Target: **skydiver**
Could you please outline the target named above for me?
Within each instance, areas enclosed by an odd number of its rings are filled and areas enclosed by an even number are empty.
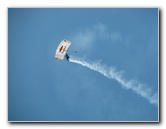
[[[68,62],[69,61],[69,57],[70,58],[68,54],[66,54],[66,58]]]

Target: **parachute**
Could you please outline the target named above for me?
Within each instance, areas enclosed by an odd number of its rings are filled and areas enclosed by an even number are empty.
[[[63,60],[64,58],[67,54],[66,55],[67,50],[71,44],[71,42],[67,40],[62,40],[64,41],[61,41],[57,49],[56,48],[55,57],[57,59]]]

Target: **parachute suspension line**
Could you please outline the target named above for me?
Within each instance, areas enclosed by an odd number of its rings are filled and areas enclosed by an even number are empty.
[[[76,50],[72,50],[68,52],[78,53]]]

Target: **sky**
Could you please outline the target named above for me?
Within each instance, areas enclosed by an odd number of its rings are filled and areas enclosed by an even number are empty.
[[[98,62],[103,66],[108,68],[113,67],[120,76],[129,81],[132,80],[144,85],[143,90],[149,89],[152,94],[158,94],[158,8],[122,8],[35,8],[9,8],[8,11],[8,120],[11,121],[158,121],[158,104],[153,104],[147,99],[131,89],[126,88],[114,78],[110,79],[95,71],[81,65],[63,60],[63,61],[55,59],[55,51],[60,42],[64,39],[70,40],[72,44],[67,52],[71,57],[75,57],[90,63]],[[73,53],[72,50],[77,50],[79,53]]]

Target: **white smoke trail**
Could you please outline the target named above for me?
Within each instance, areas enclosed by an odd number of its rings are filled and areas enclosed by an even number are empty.
[[[152,93],[152,91],[149,87],[148,88],[146,84],[143,84],[135,80],[131,79],[132,80],[127,80],[123,77],[122,72],[116,71],[114,67],[110,67],[110,68],[106,66],[102,65],[98,62],[95,62],[89,63],[83,60],[77,58],[71,57],[70,58],[70,62],[71,62],[82,65],[83,66],[90,68],[90,69],[100,73],[101,74],[110,79],[114,79],[120,83],[123,88],[130,89],[137,93],[139,95],[140,95],[146,99],[152,104],[156,105],[157,107],[158,103],[158,94],[156,93]]]

